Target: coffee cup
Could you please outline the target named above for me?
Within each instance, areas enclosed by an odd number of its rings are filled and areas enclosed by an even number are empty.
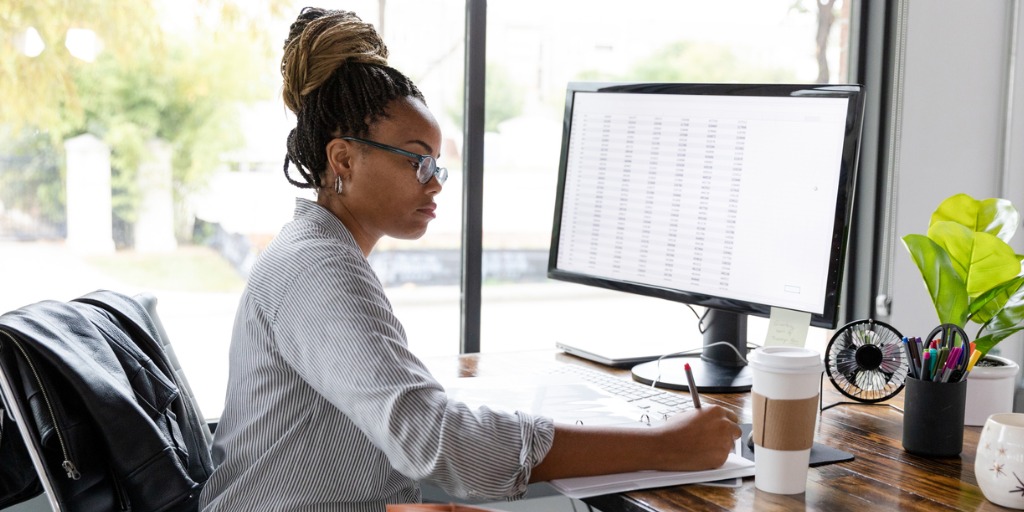
[[[819,353],[806,347],[768,346],[750,353],[749,364],[752,370],[753,432],[755,467],[755,487],[759,490],[777,494],[797,494],[805,492],[810,456],[819,405],[818,400],[823,364]]]
[[[975,474],[978,484],[986,498],[993,503],[1012,509],[1024,509],[1024,493],[1021,482],[1024,478],[1024,413],[997,413],[988,417],[980,434],[975,461]]]

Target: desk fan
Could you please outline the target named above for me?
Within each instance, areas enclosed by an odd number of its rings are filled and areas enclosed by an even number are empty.
[[[902,335],[890,325],[870,319],[852,321],[836,331],[827,346],[825,354],[825,369],[833,385],[843,395],[860,403],[871,404],[883,401],[896,395],[902,390],[909,370],[909,362],[902,344]]]

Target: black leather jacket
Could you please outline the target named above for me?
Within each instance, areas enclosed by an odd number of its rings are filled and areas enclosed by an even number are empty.
[[[150,512],[196,510],[200,488],[212,471],[207,434],[192,399],[178,390],[182,387],[163,349],[163,341],[151,317],[139,303],[115,292],[99,291],[70,302],[44,301],[0,316],[0,364],[13,381],[14,387],[44,454],[44,463],[64,503],[70,511],[132,510]],[[0,461],[27,460],[16,453],[19,443],[0,443]],[[24,471],[34,471],[30,465]]]

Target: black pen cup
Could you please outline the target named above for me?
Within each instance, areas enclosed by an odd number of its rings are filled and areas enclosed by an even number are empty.
[[[955,457],[962,453],[967,383],[966,379],[959,382],[936,382],[908,377],[904,389],[904,407],[902,445],[907,452],[928,457]]]

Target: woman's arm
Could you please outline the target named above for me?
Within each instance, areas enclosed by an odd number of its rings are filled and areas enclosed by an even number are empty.
[[[716,405],[708,404],[701,408],[671,417],[665,424],[652,428],[591,427],[557,424],[553,444],[543,460],[532,471],[530,480],[534,482],[565,478],[643,470],[703,470],[721,466],[735,447],[735,441],[741,434],[736,414]]]

